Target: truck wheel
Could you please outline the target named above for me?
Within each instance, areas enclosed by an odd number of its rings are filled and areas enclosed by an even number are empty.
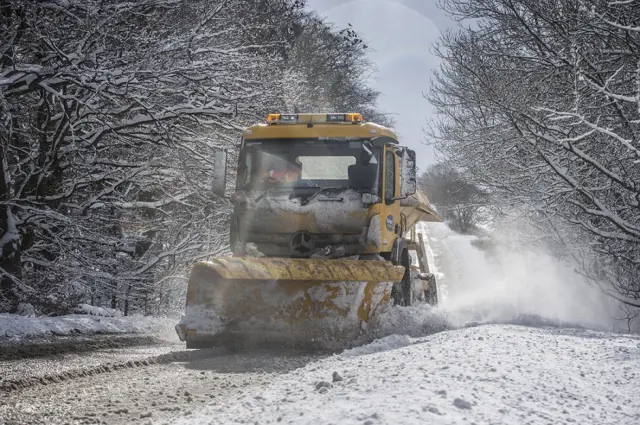
[[[429,305],[434,306],[438,306],[438,299],[437,284],[435,276],[430,273],[428,281],[428,287],[424,294],[426,300]]]
[[[410,306],[412,303],[411,279],[410,262],[409,252],[405,249],[401,254],[400,263],[405,269],[403,277],[401,281],[394,284],[393,286],[391,295],[395,305],[406,306]]]

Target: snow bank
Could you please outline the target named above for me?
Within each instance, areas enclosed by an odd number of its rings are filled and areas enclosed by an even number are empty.
[[[129,333],[142,334],[153,334],[166,331],[170,326],[171,330],[177,321],[176,319],[165,319],[133,316],[125,317],[106,317],[86,315],[70,315],[55,317],[28,317],[6,314],[0,314],[0,344],[14,343],[27,339],[46,338],[60,336],[73,336],[82,335],[87,336],[99,334],[125,334]]]
[[[75,310],[75,313],[80,314],[87,314],[96,316],[109,317],[122,317],[123,313],[119,310],[93,306],[88,304],[79,304]]]
[[[189,424],[291,423],[300,424],[454,424],[564,424],[623,425],[640,423],[640,399],[636,395],[636,372],[640,366],[640,339],[591,331],[548,330],[504,325],[488,325],[444,332],[413,340],[401,337],[393,337],[313,363],[284,375],[277,375],[268,387],[246,390],[243,397],[228,404],[214,406],[178,423]],[[334,371],[340,376],[334,380]]]

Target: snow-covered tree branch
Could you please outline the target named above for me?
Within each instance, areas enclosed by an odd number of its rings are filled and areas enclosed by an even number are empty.
[[[242,128],[272,112],[294,108],[288,96],[297,96],[296,104],[304,108],[318,107],[321,98],[327,108],[352,109],[375,115],[376,94],[362,82],[369,69],[356,33],[340,33],[303,9],[303,1],[223,0],[210,1],[148,0],[133,2],[0,0],[0,138],[2,155],[0,181],[0,310],[14,309],[20,300],[37,304],[45,312],[62,312],[81,300],[114,308],[163,309],[167,291],[184,290],[184,276],[191,262],[226,253],[230,203],[213,195],[210,187],[216,150],[235,146]],[[339,91],[323,97],[291,84],[290,76]],[[302,44],[318,38],[318,50],[304,51]]]
[[[561,232],[563,241],[580,242],[563,245],[583,266],[583,272],[606,291],[631,304],[640,305],[640,104],[640,35],[635,28],[640,15],[637,2],[615,2],[594,0],[566,1],[491,0],[445,0],[442,6],[459,19],[474,19],[474,26],[442,36],[437,51],[444,62],[429,95],[439,114],[429,131],[429,137],[441,153],[473,182],[488,188],[503,203],[528,210],[532,219],[552,220]],[[551,239],[560,236],[550,231]]]

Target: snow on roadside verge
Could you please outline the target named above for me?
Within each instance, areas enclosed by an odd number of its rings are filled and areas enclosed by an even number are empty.
[[[505,424],[640,424],[640,400],[636,395],[636,371],[640,366],[640,338],[591,331],[539,329],[507,325],[485,325],[479,327],[442,332],[414,340],[411,345],[404,345],[400,338],[390,338],[368,351],[364,347],[324,359],[275,378],[267,387],[244,391],[244,395],[230,404],[213,406],[177,423],[190,425],[254,423],[337,424],[472,424],[498,423]],[[384,344],[390,349],[381,352]]]
[[[99,334],[154,334],[165,332],[177,323],[177,319],[135,316],[123,317],[106,317],[87,315],[69,315],[54,317],[26,317],[8,314],[0,314],[0,345],[16,343],[28,339],[31,343],[33,339],[66,336],[89,336]]]

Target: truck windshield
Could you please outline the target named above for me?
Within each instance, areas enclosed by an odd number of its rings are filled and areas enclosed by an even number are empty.
[[[377,150],[373,150],[374,155],[369,164],[365,164],[366,152],[361,141],[320,141],[316,140],[278,140],[248,141],[245,146],[245,151],[240,160],[239,185],[242,190],[262,190],[276,187],[289,188],[338,188],[349,187],[364,192],[377,193],[379,154]]]

